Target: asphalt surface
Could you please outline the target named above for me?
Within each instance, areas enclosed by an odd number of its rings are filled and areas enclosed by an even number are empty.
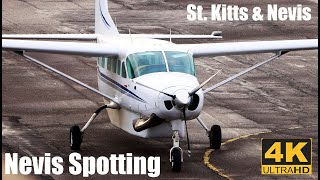
[[[145,139],[132,136],[112,125],[106,113],[99,115],[86,132],[80,153],[84,156],[92,156],[97,157],[130,152],[137,156],[161,156],[161,179],[223,179],[222,174],[234,179],[318,179],[318,50],[307,51],[290,52],[277,60],[245,75],[231,83],[206,94],[205,105],[201,116],[207,125],[219,124],[222,128],[223,141],[235,138],[235,141],[224,144],[219,151],[211,152],[209,162],[219,170],[213,171],[204,164],[203,157],[209,146],[209,141],[204,130],[195,120],[188,123],[191,144],[192,156],[188,158],[185,151],[183,166],[181,173],[172,173],[169,161],[169,150],[172,145],[172,139]],[[102,98],[77,85],[70,82],[12,53],[2,51],[2,152],[17,152],[21,155],[42,156],[46,152],[63,157],[66,161],[71,151],[69,145],[69,128],[75,124],[84,125],[96,108],[103,104]],[[316,1],[250,1],[232,0],[232,4],[251,8],[255,6],[266,7],[266,3],[276,3],[280,6],[294,6],[300,3],[313,9],[311,21],[258,22],[248,21],[242,22],[188,21],[186,17],[186,6],[191,3],[204,6],[206,14],[211,1],[143,1],[135,2],[120,0],[111,0],[109,4],[111,16],[115,18],[120,32],[127,34],[129,27],[132,33],[169,33],[170,27],[175,34],[210,34],[214,29],[223,31],[224,40],[186,40],[185,43],[291,39],[318,38],[318,10]],[[2,5],[2,34],[53,33],[94,33],[94,1],[70,0],[49,1],[31,0],[18,1],[14,0],[3,0]],[[279,176],[261,175],[261,138],[312,138],[313,175],[297,175]],[[200,83],[222,68],[222,73],[209,83],[207,87],[223,80],[249,66],[267,58],[272,54],[258,54],[252,55],[202,58],[196,59],[197,76]],[[28,54],[92,86],[97,88],[95,58],[35,53]],[[92,179],[120,179],[147,178],[147,175],[109,175],[102,176],[95,174]],[[61,175],[30,176],[36,179],[76,179],[82,176],[74,176],[66,172]],[[188,149],[184,138],[181,143],[183,150]],[[215,3],[225,3],[225,1],[215,1]],[[69,166],[65,163],[65,170]]]

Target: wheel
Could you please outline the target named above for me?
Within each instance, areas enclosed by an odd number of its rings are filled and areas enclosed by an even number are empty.
[[[219,125],[214,125],[211,127],[211,131],[209,132],[210,146],[211,149],[220,149],[221,143],[221,129]]]
[[[172,162],[171,163],[172,167],[172,171],[176,172],[180,172],[181,168],[181,163],[182,165],[181,158],[181,153],[179,149],[177,148],[176,148],[172,150],[171,155]]]
[[[75,125],[70,128],[70,148],[73,150],[79,150],[80,148],[80,146],[82,142],[81,132],[79,126]]]

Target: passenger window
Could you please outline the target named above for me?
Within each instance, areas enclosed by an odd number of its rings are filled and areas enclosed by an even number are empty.
[[[111,58],[112,62],[112,72],[115,73],[116,73],[116,67],[117,59],[114,57]]]
[[[104,67],[105,69],[105,62],[106,58],[104,57],[102,57],[101,65],[103,69]]]
[[[101,57],[98,57],[97,65],[100,66],[101,66]]]
[[[112,64],[111,59],[110,57],[109,57],[107,57],[107,68],[110,72],[111,68],[111,62]]]
[[[120,62],[121,64],[120,60],[117,60],[117,74],[120,75],[120,67],[121,69],[120,65],[121,66]]]

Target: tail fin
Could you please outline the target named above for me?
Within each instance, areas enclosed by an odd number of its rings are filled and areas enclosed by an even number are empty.
[[[95,32],[96,34],[111,35],[118,35],[119,33],[109,13],[108,6],[108,0],[96,0],[95,3]]]

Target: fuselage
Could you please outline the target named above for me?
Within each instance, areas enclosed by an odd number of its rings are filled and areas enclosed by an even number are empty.
[[[120,114],[119,110],[112,110],[108,111],[111,122],[117,126],[133,134],[145,137],[149,137],[132,131],[132,129],[124,126],[129,126],[138,118],[145,117],[149,117],[153,114],[174,126],[170,121],[179,121],[184,120],[184,116],[183,111],[185,111],[185,119],[190,120],[199,116],[203,106],[203,93],[201,89],[194,95],[190,98],[188,93],[200,84],[195,76],[195,70],[192,56],[187,49],[183,49],[170,42],[161,40],[149,39],[119,37],[104,37],[98,38],[98,43],[119,43],[125,50],[117,56],[104,57],[100,57],[97,64],[98,82],[98,86],[100,91],[117,99],[122,110],[132,114],[122,118],[129,119],[125,123],[119,118]],[[182,137],[185,132],[181,132]],[[170,131],[169,135],[173,135]],[[158,135],[151,135],[153,137]]]

